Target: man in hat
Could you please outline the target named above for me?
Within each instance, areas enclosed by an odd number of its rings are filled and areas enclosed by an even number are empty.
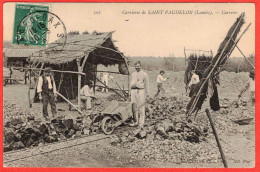
[[[249,79],[246,86],[242,89],[238,97],[241,98],[244,92],[245,92],[249,89],[247,88],[250,88],[249,103],[250,101],[252,108],[255,104],[255,72],[253,69],[251,72],[250,70]]]
[[[165,72],[162,70],[160,70],[160,72],[157,78],[157,82],[156,80],[157,84],[157,87],[158,89],[156,94],[155,95],[156,98],[158,96],[160,92],[165,92],[165,90],[162,85],[164,81],[165,83],[165,81],[170,78],[166,77],[167,78],[163,77],[163,76]]]
[[[50,68],[45,68],[44,74],[43,75],[39,77],[37,88],[37,93],[39,93],[39,99],[42,100],[43,106],[43,117],[47,120],[49,120],[48,109],[47,110],[48,104],[49,103],[50,103],[52,115],[53,115],[54,118],[57,112],[56,109],[56,105],[55,100],[57,95],[55,82]]]
[[[131,103],[135,103],[137,108],[139,108],[137,111],[135,118],[135,123],[131,125],[133,126],[137,126],[137,125],[141,128],[143,128],[145,120],[145,104],[146,100],[149,96],[149,81],[147,73],[141,70],[141,62],[139,61],[135,63],[135,69],[136,71],[132,73],[131,81],[130,85],[131,91]]]

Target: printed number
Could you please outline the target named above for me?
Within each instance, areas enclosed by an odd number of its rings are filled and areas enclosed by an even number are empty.
[[[33,26],[32,28],[33,32],[36,33],[37,33],[37,31]]]
[[[57,37],[62,37],[63,39],[64,35],[63,33],[61,34],[57,34]]]
[[[38,24],[43,28],[45,28],[45,24],[41,22]]]
[[[46,21],[47,17],[47,14],[44,14],[43,17],[43,21]]]
[[[37,26],[41,31],[41,29],[46,27],[45,26],[44,24],[40,22],[41,23],[37,24]]]
[[[35,33],[34,37],[37,42],[39,40],[39,36],[36,34]]]
[[[94,11],[94,14],[101,14],[101,11]]]

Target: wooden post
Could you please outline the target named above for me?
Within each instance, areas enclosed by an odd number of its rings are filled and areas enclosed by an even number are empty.
[[[78,110],[80,110],[81,106],[80,108],[81,102],[80,96],[81,82],[81,76],[82,75],[78,74]],[[80,59],[77,59],[78,72],[81,72]]]
[[[29,104],[29,108],[32,108],[32,103],[30,94],[31,84],[31,70],[29,70],[29,85],[28,96]]]
[[[218,136],[217,130],[216,130],[212,119],[209,111],[208,108],[205,110],[210,122],[211,128],[212,126],[213,133],[214,135],[219,149],[223,163],[225,168],[228,168],[227,162],[226,161],[225,156],[220,143]]]
[[[60,80],[58,87],[58,90],[56,91],[60,92],[60,88],[63,81],[64,73],[61,73]],[[62,71],[64,71],[64,64],[62,67]]]
[[[70,74],[70,78],[72,91],[72,99],[76,98],[75,97],[74,93],[74,89],[72,77],[72,74]]]

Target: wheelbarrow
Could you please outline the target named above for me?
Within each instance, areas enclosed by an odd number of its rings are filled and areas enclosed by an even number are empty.
[[[108,135],[113,133],[114,129],[124,123],[129,119],[133,117],[133,106],[135,105],[130,102],[126,102],[112,101],[101,113],[101,114],[103,117],[101,124],[101,128],[104,133]]]
[[[124,102],[112,101],[107,108],[102,111],[101,114],[102,117],[101,128],[104,133],[108,135],[113,133],[114,129],[124,123],[131,118],[133,118],[136,123],[138,121],[137,117],[138,113],[137,114],[138,110],[146,104],[146,101],[141,104],[138,107],[137,104],[129,102]]]

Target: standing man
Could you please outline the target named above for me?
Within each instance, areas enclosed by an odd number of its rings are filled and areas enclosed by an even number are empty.
[[[54,118],[57,112],[56,109],[56,105],[55,100],[57,96],[56,91],[56,87],[54,79],[50,68],[45,68],[44,74],[43,75],[39,77],[37,88],[37,93],[39,93],[39,99],[42,100],[43,106],[43,117],[47,120],[49,120],[48,110],[47,107],[48,107],[48,103],[50,103],[52,114]]]
[[[165,90],[162,85],[164,81],[165,81],[170,78],[166,77],[168,78],[164,78],[163,76],[165,72],[162,70],[160,70],[160,72],[157,78],[157,82],[156,80],[157,84],[157,87],[158,89],[156,94],[155,95],[156,98],[158,96],[160,92],[165,92]]]
[[[110,79],[111,80],[114,78],[109,74],[111,73],[103,73],[102,76],[102,81],[107,87]],[[102,87],[102,92],[104,92],[108,93],[108,88],[104,87],[103,89]]]
[[[131,103],[135,103],[138,109],[139,110],[135,113],[135,123],[131,125],[133,126],[137,126],[137,125],[141,128],[143,128],[145,120],[145,104],[146,100],[149,96],[149,81],[147,73],[141,70],[141,62],[139,61],[135,63],[135,67],[136,71],[132,73],[131,81],[130,85],[131,91]]]
[[[242,89],[238,97],[240,97],[238,98],[242,97],[243,93],[247,91],[249,87],[250,89],[249,102],[251,103],[251,107],[253,107],[255,104],[255,71],[253,70],[251,71],[250,72],[249,77],[250,77],[245,88]]]
[[[198,72],[197,73],[194,69],[191,73],[192,75],[191,79],[188,85],[189,91],[190,89],[189,96],[189,97],[193,97],[191,96],[193,95],[195,90],[194,90],[196,83],[197,85],[200,81],[199,75]]]
[[[80,92],[80,96],[82,101],[85,101],[85,104],[86,110],[92,110],[92,100],[95,96],[94,97],[93,84],[91,81],[87,81],[89,82],[86,82],[84,87],[81,88]]]

